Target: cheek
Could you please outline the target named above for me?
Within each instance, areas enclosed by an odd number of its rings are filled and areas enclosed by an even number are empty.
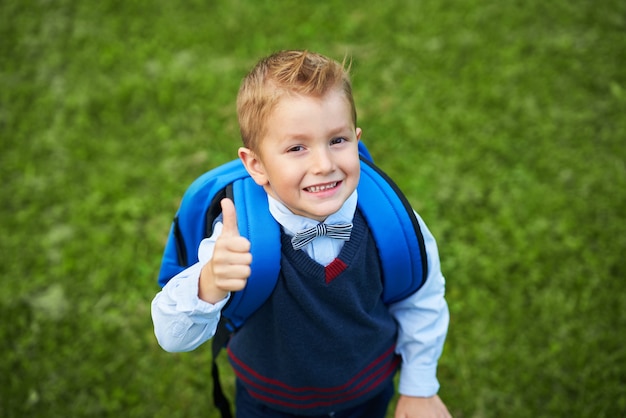
[[[297,169],[293,167],[288,164],[282,164],[279,170],[274,170],[268,173],[268,180],[270,185],[275,189],[280,189],[284,190],[298,187],[301,179],[301,173]]]
[[[357,159],[349,166],[348,171],[349,175],[355,179],[357,182],[360,176],[360,161]]]

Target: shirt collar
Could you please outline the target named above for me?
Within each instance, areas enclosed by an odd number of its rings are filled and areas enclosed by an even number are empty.
[[[270,213],[279,224],[282,225],[286,233],[291,236],[295,235],[299,231],[319,225],[319,221],[295,214],[281,202],[269,195],[268,200]],[[338,211],[328,216],[324,223],[330,225],[342,223],[348,223],[352,222],[356,210],[358,197],[356,189],[354,191]]]

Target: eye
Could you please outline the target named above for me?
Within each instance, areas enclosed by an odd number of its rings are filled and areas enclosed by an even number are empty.
[[[289,148],[288,148],[287,152],[299,152],[305,149],[304,148],[304,147],[300,145],[295,145],[297,146],[293,146]]]
[[[338,138],[333,138],[330,142],[331,146],[332,145],[340,144],[347,141],[347,139],[343,137],[336,137]]]

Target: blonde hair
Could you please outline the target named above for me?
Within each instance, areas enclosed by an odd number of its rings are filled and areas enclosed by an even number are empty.
[[[306,51],[291,50],[277,52],[261,60],[257,64],[243,80],[237,98],[237,111],[241,135],[244,146],[254,151],[258,150],[259,141],[266,134],[266,122],[280,99],[290,94],[299,94],[316,97],[322,97],[328,92],[336,88],[343,92],[351,107],[353,123],[356,128],[356,113],[349,74],[345,59],[343,64],[319,54]]]

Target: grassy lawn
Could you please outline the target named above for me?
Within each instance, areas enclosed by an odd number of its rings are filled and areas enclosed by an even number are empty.
[[[156,277],[170,221],[188,184],[206,170],[235,157],[239,141],[234,101],[240,80],[258,59],[277,49],[306,48],[340,59],[352,56],[354,90],[363,136],[375,159],[402,187],[438,239],[452,321],[439,372],[442,397],[455,417],[614,417],[626,415],[626,75],[626,3],[618,0],[590,1],[367,0],[353,5],[343,1],[144,1],[3,0],[0,4],[0,261],[0,417],[212,417],[209,345],[185,354],[167,354],[157,346],[148,308],[157,288]],[[232,391],[232,375],[223,367],[227,385]]]

